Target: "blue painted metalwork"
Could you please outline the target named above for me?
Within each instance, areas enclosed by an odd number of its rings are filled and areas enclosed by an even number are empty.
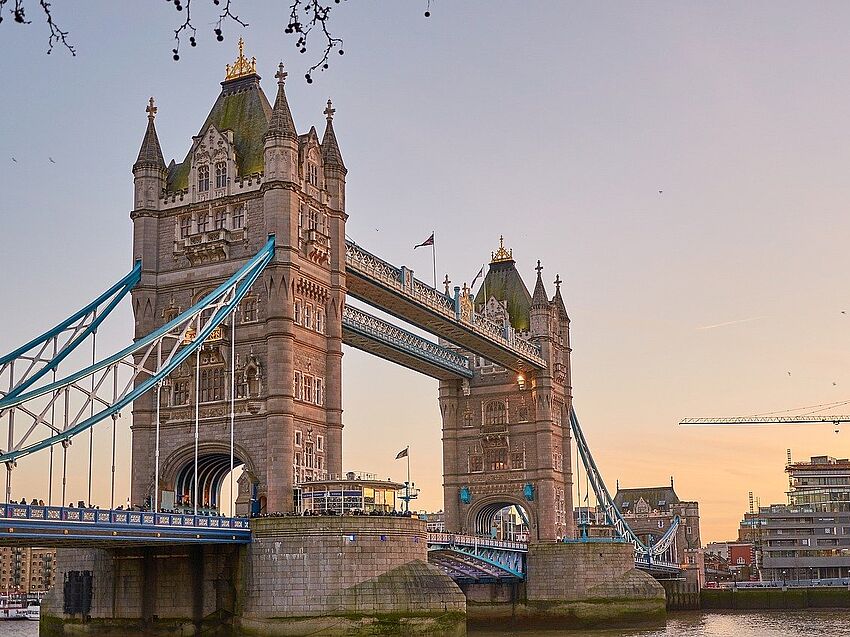
[[[468,316],[460,310],[459,297],[453,298],[415,278],[410,270],[403,266],[399,268],[370,253],[352,241],[346,240],[346,268],[350,276],[355,276],[362,280],[376,283],[395,296],[411,301],[430,313],[450,321],[468,333],[473,333],[490,341],[504,351],[508,352],[536,368],[546,368],[546,362],[542,357],[540,346],[519,337],[512,328],[505,332],[505,326],[494,322],[472,310]],[[392,312],[391,308],[381,307],[383,311]],[[360,298],[365,302],[373,303],[369,298]],[[349,288],[349,295],[356,296],[355,292]]]
[[[110,510],[6,504],[0,504],[0,543],[24,539],[51,543],[75,540],[90,542],[123,543],[231,543],[244,544],[251,542],[251,531],[248,519],[196,515],[155,513],[148,511]]]
[[[501,541],[482,537],[461,535],[446,533],[428,533],[428,545],[429,551],[450,551],[495,567],[511,577],[519,579],[525,579],[526,567],[527,544],[518,542]]]
[[[68,440],[118,412],[160,382],[173,370],[200,347],[210,335],[238,305],[274,255],[274,238],[270,237],[263,248],[223,284],[196,304],[168,323],[121,351],[63,379],[28,392],[0,399],[0,417],[10,409],[22,411],[33,417],[35,421],[26,432],[28,437],[40,423],[49,426],[56,434],[26,446],[24,438],[0,456],[0,462],[13,462],[18,458]],[[81,422],[76,422],[60,430],[54,423],[47,422],[43,416],[47,409],[42,410],[42,416],[25,409],[25,403],[42,396],[53,396],[48,406],[56,401],[60,394],[65,394],[80,381],[105,370],[97,386],[103,383],[108,373],[114,372],[116,380],[120,365],[130,366],[135,372],[123,393],[109,402],[89,395],[85,408],[94,403],[101,410]],[[164,360],[156,361],[157,367],[151,370],[135,363],[132,357],[139,356],[144,362],[158,355],[156,347],[168,341],[170,350]],[[190,327],[204,319],[196,333],[190,333]],[[214,310],[211,316],[203,317],[204,310]],[[80,389],[84,394],[90,394],[88,389]]]
[[[343,327],[352,331],[368,339],[376,341],[389,347],[447,371],[462,378],[473,378],[473,373],[468,358],[438,344],[423,338],[356,308],[346,305],[343,311]]]
[[[89,336],[94,333],[103,321],[138,282],[141,276],[141,262],[137,261],[133,269],[125,276],[93,301],[51,329],[10,353],[0,358],[0,372],[6,369],[9,364],[21,358],[27,358],[31,362],[29,372],[19,379],[11,390],[4,394],[4,398],[12,398],[20,394],[58,366],[69,354]],[[78,333],[74,335],[49,359],[40,359],[44,349],[50,341],[57,338],[64,332],[72,329],[80,321],[84,321],[91,316],[91,322],[85,326],[77,326]],[[40,346],[42,350],[34,357],[25,355]],[[35,370],[35,362],[45,362],[44,366]]]
[[[571,408],[570,413],[570,423],[576,441],[576,445],[599,504],[603,509],[607,520],[615,529],[619,536],[634,544],[636,565],[660,563],[660,559],[669,549],[674,539],[680,520],[677,515],[670,527],[658,541],[648,546],[634,532],[614,503],[613,499],[610,495],[593,458],[577,417],[575,410]]]
[[[464,486],[460,488],[459,496],[461,503],[465,504],[469,504],[471,501],[471,493],[469,487]]]
[[[528,501],[533,501],[535,494],[534,485],[530,483],[526,483],[523,488],[523,492],[524,498]]]

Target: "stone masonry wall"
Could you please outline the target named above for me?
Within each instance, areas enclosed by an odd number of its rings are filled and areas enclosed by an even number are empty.
[[[408,518],[356,516],[352,517],[290,517],[257,519],[252,521],[254,540],[248,551],[244,617],[283,617],[337,615],[355,613],[398,613],[465,612],[465,598],[459,588],[437,568],[427,564],[427,537],[425,521]]]

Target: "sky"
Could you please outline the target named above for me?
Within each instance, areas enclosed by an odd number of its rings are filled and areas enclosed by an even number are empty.
[[[430,279],[431,252],[411,249],[435,230],[438,277],[469,282],[503,235],[529,287],[539,258],[550,295],[556,273],[571,317],[573,403],[608,486],[660,486],[674,477],[679,498],[699,501],[703,541],[734,538],[751,490],[763,504],[785,501],[785,448],[797,459],[823,454],[846,458],[850,449],[845,431],[835,435],[830,425],[687,429],[676,424],[682,417],[756,414],[850,399],[850,312],[847,286],[850,183],[850,91],[847,79],[849,5],[839,2],[554,2],[432,1],[430,19],[423,16],[426,1],[346,3],[334,6],[331,26],[346,50],[308,86],[302,75],[320,53],[317,45],[301,56],[284,32],[284,2],[233,1],[248,28],[226,23],[223,43],[214,41],[212,4],[195,1],[198,47],[184,46],[179,63],[171,59],[173,31],[182,19],[169,2],[121,3],[91,0],[73,11],[70,0],[54,0],[54,16],[79,51],[73,58],[60,48],[47,56],[47,27],[33,10],[31,24],[0,23],[3,116],[0,120],[0,296],[5,300],[0,325],[0,349],[7,352],[84,304],[130,269],[132,167],[144,132],[148,97],[157,98],[156,124],[166,160],[183,157],[217,95],[241,34],[273,101],[276,64],[282,59],[290,72],[286,91],[299,132],[322,124],[327,97],[334,100],[336,133],[348,168],[347,234],[363,246]],[[420,508],[441,508],[441,433],[435,381],[347,348],[344,361],[344,466],[403,480],[406,466],[394,454],[410,444],[412,478],[422,490]],[[23,459],[15,473],[13,497],[46,497],[45,459]],[[116,351],[131,339],[132,319],[128,303],[104,327],[97,347]],[[109,429],[95,433],[96,501],[109,502]],[[68,501],[86,498],[84,443],[70,450]],[[118,493],[128,493],[128,417],[119,421]]]

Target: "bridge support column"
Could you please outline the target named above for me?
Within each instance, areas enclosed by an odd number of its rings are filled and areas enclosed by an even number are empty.
[[[635,568],[632,544],[618,542],[577,542],[573,543],[533,542],[528,547],[526,581],[520,586],[503,584],[466,586],[467,610],[470,625],[503,625],[510,622],[525,628],[577,629],[581,628],[650,625],[663,622],[665,615],[665,594],[662,586],[650,576]]]

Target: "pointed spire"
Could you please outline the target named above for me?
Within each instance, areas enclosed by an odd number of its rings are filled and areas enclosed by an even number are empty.
[[[542,307],[548,306],[548,299],[542,279],[542,271],[543,269],[540,260],[538,260],[536,269],[537,273],[537,277],[534,291],[532,297],[532,307],[544,306]]]
[[[278,90],[277,95],[273,109],[268,131],[266,137],[275,135],[287,138],[297,139],[297,135],[293,119],[286,97],[284,86],[285,80],[288,74],[284,70],[284,66],[282,62],[279,65],[279,69],[275,76],[278,80]]]
[[[554,282],[556,287],[556,291],[553,298],[553,302],[559,309],[567,320],[569,320],[568,314],[561,294],[560,287],[561,283],[563,282],[560,278],[560,276],[556,274],[556,278]]]
[[[148,116],[148,124],[138,156],[133,168],[145,166],[152,166],[156,168],[165,169],[165,165],[154,122],[155,117],[158,110],[154,103],[154,99],[152,96],[146,109]]]
[[[321,142],[323,161],[326,166],[338,167],[345,170],[345,166],[342,157],[335,134],[332,122],[335,110],[332,106],[332,102],[329,98],[327,102],[327,107],[324,112],[326,116],[327,120],[326,128]]]

